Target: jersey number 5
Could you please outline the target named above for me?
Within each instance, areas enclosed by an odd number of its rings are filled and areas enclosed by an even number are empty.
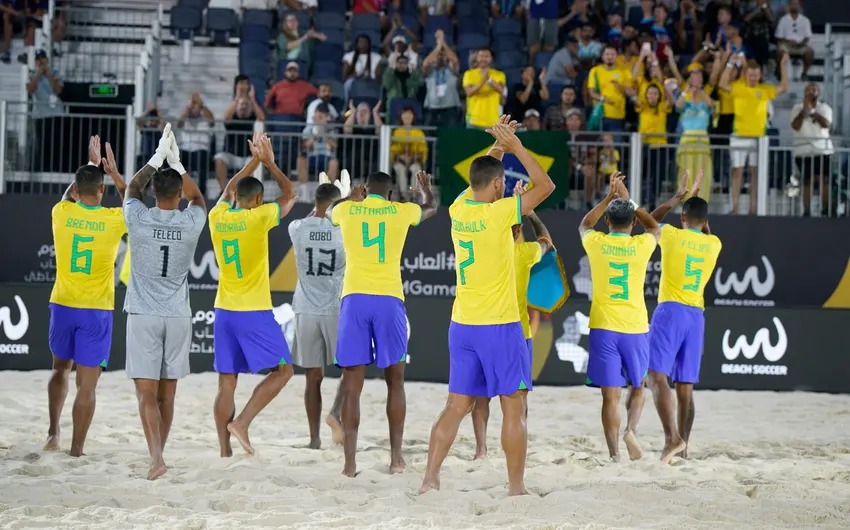
[[[621,263],[609,262],[609,267],[620,273],[615,276],[612,275],[609,279],[609,284],[613,287],[619,288],[622,292],[616,292],[611,294],[611,300],[629,300],[629,287],[628,283],[629,269],[629,263]]]
[[[370,237],[370,230],[368,222],[362,222],[362,243],[364,248],[367,248],[376,245],[378,246],[378,263],[385,263],[385,222],[378,222],[378,234],[374,237]]]
[[[93,236],[85,236],[78,234],[73,234],[71,256],[70,273],[80,272],[89,275],[91,274],[92,260],[93,257],[91,249],[81,249],[80,245],[84,243],[91,243],[95,240]]]
[[[224,264],[234,264],[236,272],[237,278],[241,279],[243,276],[241,265],[239,246],[239,242],[237,238],[232,240],[222,240],[222,252]]]
[[[475,259],[474,254],[473,241],[458,240],[458,244],[460,247],[468,252],[467,258],[458,264],[458,271],[461,285],[466,285],[466,280],[465,269],[474,263]]]
[[[686,255],[685,270],[685,277],[694,277],[694,282],[683,286],[683,289],[695,292],[697,292],[701,283],[702,270],[693,268],[693,265],[697,265],[704,262],[704,258],[697,257],[692,255]]]

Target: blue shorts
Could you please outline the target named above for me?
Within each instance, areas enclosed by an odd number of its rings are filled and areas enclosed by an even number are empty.
[[[449,391],[460,395],[494,397],[498,395],[511,395],[520,390],[532,390],[531,365],[528,346],[520,323],[492,325],[471,325],[461,324],[451,321],[449,329],[449,352],[450,358]]]
[[[332,157],[328,155],[307,155],[308,169],[308,173],[311,175],[318,174],[319,172],[326,171],[328,164]]]
[[[649,361],[649,346],[648,333],[633,334],[623,333],[600,329],[591,329],[589,335],[589,354],[586,385],[596,387],[621,387],[627,384],[636,387],[640,386],[647,373]]]
[[[406,361],[408,346],[408,331],[406,313],[404,303],[399,298],[392,296],[357,294],[349,294],[342,299],[340,309],[335,364],[342,368],[376,364],[381,370]]]
[[[71,308],[50,302],[49,346],[54,356],[64,360],[72,360],[78,365],[86,367],[95,367],[99,366],[106,368],[110,355],[113,321],[113,310]]]
[[[216,372],[226,374],[255,373],[281,365],[291,364],[290,352],[280,325],[277,323],[271,310],[245,311],[233,311],[216,308],[214,324],[214,368]]]
[[[694,384],[699,382],[699,375],[704,339],[705,321],[703,311],[699,308],[674,302],[664,302],[659,304],[653,313],[649,333],[650,355],[649,370],[667,375],[675,382],[689,383]]]

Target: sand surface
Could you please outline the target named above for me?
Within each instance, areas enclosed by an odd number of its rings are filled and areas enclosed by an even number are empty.
[[[470,420],[466,420],[444,467],[441,491],[422,496],[416,494],[424,470],[430,426],[445,400],[446,385],[413,383],[407,385],[408,409],[405,442],[408,471],[401,475],[388,475],[388,438],[384,413],[385,389],[382,381],[368,381],[364,388],[358,478],[341,477],[342,454],[323,425],[323,450],[307,450],[306,418],[302,398],[304,379],[297,376],[253,425],[251,433],[258,456],[219,459],[211,409],[217,380],[214,374],[190,375],[178,388],[176,418],[165,456],[171,470],[155,483],[143,479],[149,465],[133,389],[123,372],[105,373],[98,391],[99,402],[84,458],[40,451],[47,427],[45,386],[48,372],[0,372],[0,528],[253,528],[257,527],[328,528],[848,528],[850,522],[850,397],[807,393],[697,392],[697,418],[690,449],[692,459],[665,466],[657,460],[663,439],[655,410],[648,401],[639,434],[647,454],[641,462],[608,463],[599,418],[600,397],[596,391],[583,388],[539,388],[531,395],[529,424],[530,438],[526,480],[533,497],[505,498],[505,467],[498,440],[501,415],[495,402],[491,419],[489,460],[472,463],[474,444]],[[63,450],[70,445],[70,408],[73,384],[63,418]],[[258,378],[241,377],[237,401],[241,406]],[[330,406],[337,380],[325,380],[325,409]]]

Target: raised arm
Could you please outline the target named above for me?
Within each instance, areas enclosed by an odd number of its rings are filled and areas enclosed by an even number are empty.
[[[296,201],[296,196],[291,181],[276,164],[274,158],[274,152],[270,140],[267,135],[262,134],[252,147],[252,154],[262,162],[267,168],[281,190],[281,194],[276,200],[280,207],[280,217],[283,218],[290,212]]]
[[[127,185],[123,177],[118,170],[113,151],[110,142],[105,142],[105,150],[106,156],[103,162],[104,170],[112,179],[117,193],[122,200],[125,198],[127,187]]]
[[[233,176],[224,189],[218,202],[226,201],[227,202],[231,202],[235,196],[236,187],[239,181],[247,176],[252,175],[259,165],[260,161],[256,156],[252,156],[251,158],[241,170]],[[260,137],[264,133],[255,132],[253,136],[253,141],[249,141],[249,146],[253,147],[258,142]]]
[[[185,169],[180,160],[180,153],[176,138],[172,131],[170,131],[167,155],[167,161],[170,168],[176,171],[181,175],[182,181],[182,192],[184,197],[188,202],[189,206],[198,206],[202,208],[206,211],[206,205],[205,198],[197,185]]]
[[[501,161],[503,159],[506,147],[500,144],[497,138],[494,144],[488,152],[487,155],[496,158]],[[512,120],[510,114],[505,114],[500,117],[498,124],[507,125],[514,132],[519,129],[521,124],[519,122]]]
[[[680,178],[681,186],[673,197],[659,206],[651,212],[651,216],[660,224],[669,212],[669,211],[680,204],[687,195],[687,190],[686,186],[689,173],[686,169]]]
[[[609,191],[605,198],[594,206],[584,217],[580,223],[578,229],[580,237],[583,237],[586,232],[593,229],[606,211],[608,206],[617,196],[617,182],[621,182],[623,177],[619,172],[614,172],[609,179]]]
[[[776,90],[776,95],[777,97],[787,92],[789,85],[788,66],[789,68],[790,59],[788,53],[784,52],[780,60],[780,84]]]
[[[548,230],[541,220],[533,210],[527,216],[532,226],[536,238],[541,247],[542,254],[546,254],[553,246],[551,236]]]
[[[644,228],[646,232],[652,234],[657,241],[661,235],[660,227],[657,221],[646,210],[639,206],[636,206],[635,210],[635,214],[638,221]],[[621,198],[628,200],[630,199],[627,189],[622,179],[621,179],[616,182],[617,194]]]
[[[167,123],[165,127],[161,138],[154,154],[144,167],[139,170],[133,177],[130,182],[123,200],[136,199],[142,202],[144,191],[153,175],[162,165],[168,155],[171,139],[173,135],[171,123]]]
[[[555,190],[555,184],[546,172],[523,145],[510,126],[499,123],[486,131],[495,137],[497,142],[504,146],[507,152],[514,154],[526,170],[533,186],[521,196],[521,214],[526,215],[542,203]]]
[[[416,181],[417,185],[416,189],[422,197],[422,204],[420,205],[422,210],[420,222],[432,217],[437,213],[437,204],[431,187],[432,177],[425,171],[419,171],[416,175]]]

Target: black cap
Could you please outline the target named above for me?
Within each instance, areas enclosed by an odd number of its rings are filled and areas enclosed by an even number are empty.
[[[35,58],[36,60],[40,59],[44,59],[48,58],[47,54],[44,50],[40,49],[35,52]]]

